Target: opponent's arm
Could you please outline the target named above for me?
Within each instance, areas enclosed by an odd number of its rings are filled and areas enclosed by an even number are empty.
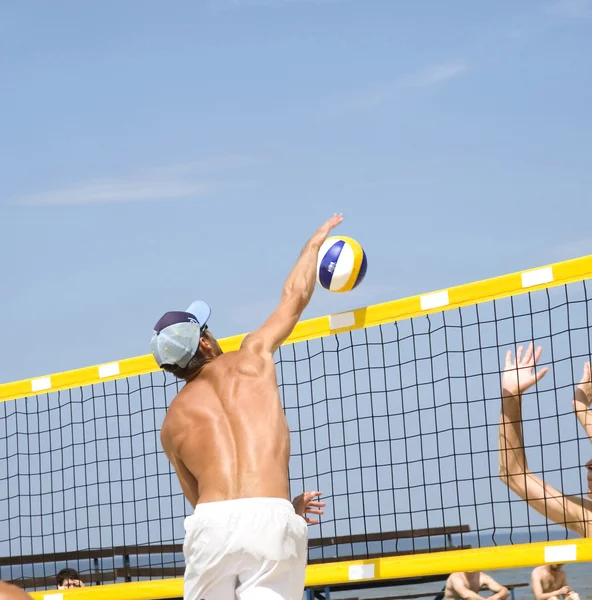
[[[515,493],[524,500],[535,510],[547,518],[585,537],[587,522],[592,516],[588,505],[589,501],[563,494],[534,474],[529,469],[526,456],[522,430],[522,394],[539,380],[549,371],[547,367],[535,373],[534,369],[542,351],[540,347],[534,353],[532,343],[522,357],[523,348],[519,346],[516,357],[516,361],[512,361],[512,353],[508,350],[502,381],[502,406],[499,431],[499,474],[502,481]]]
[[[506,587],[501,585],[492,578],[492,577],[485,573],[481,573],[480,578],[480,583],[481,587],[485,587],[495,593],[487,600],[506,600],[510,594],[510,591]]]
[[[0,581],[0,600],[32,600],[31,596],[23,590],[15,585]]]
[[[591,442],[592,442],[592,411],[591,407],[592,403],[592,370],[591,365],[588,361],[584,366],[584,372],[579,385],[577,386],[573,401],[573,408],[580,423],[584,429]]]
[[[277,309],[261,327],[250,334],[243,340],[242,347],[253,349],[260,352],[274,353],[291,333],[311,298],[316,284],[316,270],[319,250],[331,230],[342,222],[343,216],[336,214],[317,230],[304,247],[297,262],[286,281],[284,286],[280,303]]]

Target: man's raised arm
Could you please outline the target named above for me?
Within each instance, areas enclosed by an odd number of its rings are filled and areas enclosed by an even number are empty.
[[[304,247],[296,264],[285,282],[279,306],[262,326],[247,336],[241,347],[264,353],[274,353],[292,332],[302,313],[311,299],[316,283],[316,271],[319,251],[331,230],[342,222],[343,218],[342,214],[336,214],[318,229]]]
[[[532,508],[548,519],[582,536],[586,536],[587,523],[590,519],[590,509],[586,507],[590,501],[574,496],[566,496],[529,470],[526,456],[522,428],[522,396],[524,392],[542,378],[549,369],[545,368],[535,371],[536,366],[543,348],[533,349],[532,343],[523,355],[523,347],[518,348],[515,362],[512,358],[512,353],[508,351],[502,381],[502,405],[499,432],[499,474],[502,481]]]

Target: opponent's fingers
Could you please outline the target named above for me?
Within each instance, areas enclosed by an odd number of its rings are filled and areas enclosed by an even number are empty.
[[[542,346],[538,346],[536,349],[536,351],[534,357],[534,364],[536,365],[538,362],[542,353]]]
[[[536,372],[535,379],[537,382],[544,377],[549,370],[549,368],[547,367],[545,367]]]
[[[305,517],[305,520],[307,524],[313,525],[318,524],[318,519],[311,518],[307,517]]]
[[[528,346],[523,359],[524,364],[527,365],[531,364],[532,359],[533,355],[533,343],[531,342]]]
[[[512,366],[512,354],[513,354],[511,350],[508,350],[506,354],[505,364],[507,370],[508,369]]]
[[[591,366],[590,362],[586,362],[584,365],[583,375],[580,383],[588,383],[592,382],[592,377]]]
[[[517,349],[516,354],[516,363],[517,365],[521,364],[522,358],[523,348],[524,347],[520,345]]]
[[[309,506],[313,506],[322,507],[326,506],[326,503],[322,501],[315,501],[311,500],[308,504]]]

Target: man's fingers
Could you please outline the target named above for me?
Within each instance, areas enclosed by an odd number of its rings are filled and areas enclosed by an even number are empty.
[[[534,364],[536,365],[542,353],[542,346],[538,346],[540,347],[537,347],[534,358]]]
[[[512,365],[512,351],[510,350],[508,350],[506,354],[505,365],[507,369],[511,367]]]
[[[325,225],[329,230],[335,227],[340,224],[343,220],[343,214],[341,213],[335,213],[326,223]]]
[[[322,495],[322,492],[318,491],[313,491],[315,492],[305,492],[304,495],[304,499],[306,504],[307,504],[312,501],[313,498],[318,497]]]
[[[324,511],[321,509],[312,508],[308,508],[304,511],[308,514],[316,514],[320,515],[324,514]]]
[[[516,365],[522,364],[521,363],[522,356],[523,350],[523,346],[519,346],[517,349],[516,354]]]

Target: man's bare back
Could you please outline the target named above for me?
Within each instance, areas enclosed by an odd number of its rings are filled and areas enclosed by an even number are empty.
[[[161,430],[161,442],[178,474],[184,494],[194,508],[198,503],[255,497],[273,497],[289,499],[288,467],[290,452],[290,441],[288,425],[279,398],[275,366],[272,355],[263,356],[255,352],[247,342],[239,351],[220,356],[204,367],[197,378],[186,385],[171,404]]]

